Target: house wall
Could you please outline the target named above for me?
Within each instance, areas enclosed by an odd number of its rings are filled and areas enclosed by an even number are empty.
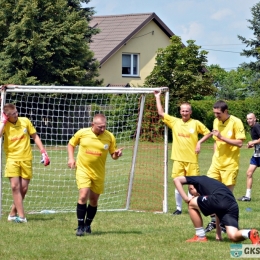
[[[157,26],[155,22],[151,21],[132,38],[131,40],[109,59],[103,64],[99,71],[100,75],[99,79],[103,78],[104,82],[104,85],[110,84],[117,85],[124,85],[128,83],[132,86],[143,86],[144,81],[146,77],[150,74],[154,67],[155,63],[155,59],[158,48],[165,48],[170,44],[170,40],[168,36]],[[139,77],[122,76],[122,53],[136,53],[140,55],[139,60]],[[150,32],[154,31],[153,34]]]

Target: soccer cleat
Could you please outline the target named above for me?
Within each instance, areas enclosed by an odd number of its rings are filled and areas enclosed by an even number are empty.
[[[216,222],[212,221],[211,222],[210,221],[205,229],[205,233],[209,232],[216,228]]]
[[[91,226],[85,226],[85,233],[87,234],[91,234]]]
[[[244,196],[241,197],[236,200],[241,201],[251,201],[251,198]]]
[[[76,236],[84,236],[85,234],[85,227],[81,226],[80,226],[76,229],[77,231],[76,232]]]
[[[206,237],[200,237],[196,235],[192,238],[185,241],[188,242],[207,242],[208,241]]]
[[[260,240],[258,231],[255,229],[251,229],[249,239],[250,237],[250,239],[253,245],[254,244],[258,245],[260,244]]]
[[[174,213],[173,211],[173,215],[181,215],[182,213],[183,212],[177,209]]]
[[[12,216],[8,215],[8,219],[6,219],[10,222],[12,222],[16,220],[17,216]]]
[[[14,219],[16,220],[13,220],[13,222],[18,223],[27,223],[27,219],[26,218],[22,218],[18,216]]]

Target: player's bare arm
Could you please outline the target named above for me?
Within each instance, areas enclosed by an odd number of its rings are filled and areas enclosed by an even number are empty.
[[[160,91],[155,91],[154,94],[156,100],[157,110],[158,114],[163,117],[164,115],[164,111],[162,106],[160,97],[161,93]]]
[[[68,163],[68,167],[72,169],[75,168],[76,164],[76,162],[74,158],[74,153],[75,147],[70,144],[68,144],[68,149],[67,147],[68,153],[68,158],[69,156]]]
[[[173,180],[176,188],[185,202],[188,203],[190,202],[191,198],[189,198],[183,188],[183,184],[187,183],[186,178],[184,176],[180,176],[180,177],[173,178],[175,179]]]
[[[41,163],[45,164],[44,165],[44,166],[48,166],[50,163],[50,159],[44,147],[40,138],[37,133],[35,133],[31,135],[31,137],[34,141],[35,143],[38,147],[40,151],[42,156]]]
[[[218,130],[212,130],[213,135],[217,137],[218,139],[227,143],[231,145],[236,146],[240,148],[243,146],[243,140],[241,139],[230,139],[223,136],[222,136]]]
[[[215,218],[216,216],[216,240],[218,241],[222,241],[221,229],[219,224],[220,224],[219,218],[218,218],[216,214]]]
[[[0,131],[0,136],[1,138],[3,134],[3,130],[5,125],[8,120],[8,116],[4,113],[3,112],[1,116]]]
[[[214,134],[210,133],[206,135],[201,138],[197,143],[195,149],[195,153],[198,154],[200,152],[201,148],[201,144],[207,140],[211,137],[212,137],[212,135]]]
[[[31,137],[34,141],[37,146],[38,146],[39,150],[43,150],[44,148],[42,143],[38,135],[39,134],[34,133],[36,134],[32,134]]]
[[[253,148],[255,144],[260,144],[260,138],[256,140],[252,140],[247,143],[247,147],[249,148]]]

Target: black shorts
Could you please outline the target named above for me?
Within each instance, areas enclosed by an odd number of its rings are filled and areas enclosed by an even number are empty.
[[[203,215],[207,216],[212,214],[216,214],[219,219],[221,224],[225,226],[232,226],[238,228],[238,222],[239,210],[238,205],[233,195],[222,193],[219,190],[218,193],[206,196],[199,196],[197,200],[198,205]]]

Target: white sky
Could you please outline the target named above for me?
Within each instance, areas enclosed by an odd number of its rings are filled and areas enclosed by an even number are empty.
[[[236,35],[240,35],[248,39],[253,37],[253,31],[247,27],[251,25],[247,20],[252,18],[251,8],[260,0],[169,0],[91,0],[88,6],[93,7],[97,15],[127,14],[134,13],[148,13],[152,12],[156,13],[163,22],[172,30],[174,34],[180,36],[184,44],[190,39],[195,40],[195,43],[208,51],[208,64],[218,64],[223,68],[228,70],[237,68],[242,62],[248,62],[253,59],[240,56],[240,53],[246,46],[242,44]]]

